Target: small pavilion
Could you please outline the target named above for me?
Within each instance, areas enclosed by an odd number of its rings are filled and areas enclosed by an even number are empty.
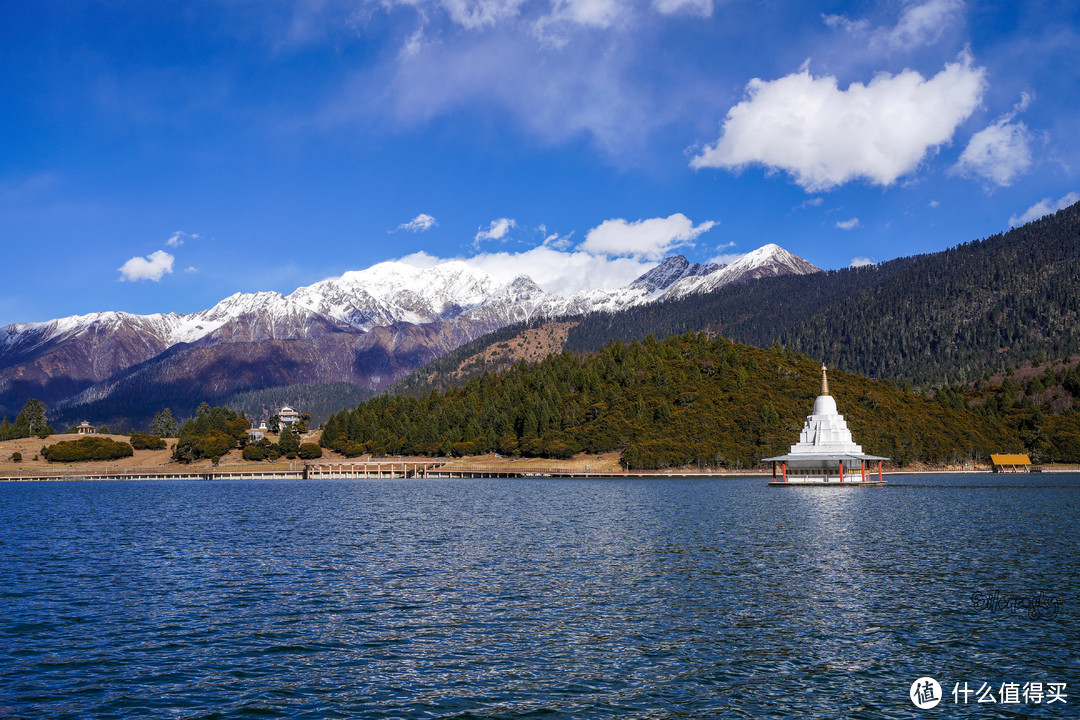
[[[822,393],[816,398],[812,412],[807,418],[797,443],[792,445],[788,454],[763,460],[772,463],[772,485],[883,485],[881,464],[889,458],[864,453],[861,446],[855,443],[843,415],[839,414],[835,400],[829,393],[826,368],[822,365]],[[873,465],[876,461],[876,475]]]
[[[1028,454],[991,454],[992,471],[996,473],[1006,473],[1031,472],[1031,462]]]

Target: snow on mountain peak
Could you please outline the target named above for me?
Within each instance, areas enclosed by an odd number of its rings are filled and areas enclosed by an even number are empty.
[[[632,282],[630,286],[645,289],[647,293],[653,293],[666,289],[683,278],[710,274],[721,268],[715,264],[704,265],[697,263],[690,263],[683,255],[676,255],[664,259],[661,264],[642,275]]]
[[[16,323],[5,328],[0,348],[27,348],[60,341],[93,330],[125,328],[154,337],[166,345],[199,340],[221,330],[224,338],[305,337],[311,328],[326,327],[327,321],[364,331],[401,322],[422,324],[461,317],[492,329],[518,320],[597,311],[615,311],[661,298],[672,298],[710,291],[730,283],[761,276],[819,271],[813,265],[772,243],[750,252],[726,267],[691,263],[681,255],[671,257],[622,288],[583,291],[567,297],[547,293],[527,275],[519,275],[506,284],[462,261],[449,261],[426,267],[391,260],[302,287],[286,296],[278,292],[234,293],[207,310],[189,314],[168,313],[142,316],[119,312],[101,312],[38,323]]]

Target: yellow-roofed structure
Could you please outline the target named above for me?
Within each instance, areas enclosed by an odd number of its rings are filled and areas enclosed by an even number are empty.
[[[1028,454],[992,454],[991,459],[993,472],[1029,472],[1032,465]]]

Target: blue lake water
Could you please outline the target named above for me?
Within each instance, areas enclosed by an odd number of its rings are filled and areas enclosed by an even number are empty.
[[[1075,717],[1080,703],[1080,569],[1080,475],[978,476],[901,476],[882,488],[768,488],[764,479],[584,480],[463,480],[0,483],[0,717],[195,718],[749,718]],[[957,704],[951,691],[962,683],[991,686],[996,700],[1002,683],[1066,683],[1066,702]],[[946,698],[935,710],[917,711],[907,693],[919,676],[936,677]]]

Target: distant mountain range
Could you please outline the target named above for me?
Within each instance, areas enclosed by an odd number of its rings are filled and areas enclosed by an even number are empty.
[[[467,343],[402,380],[391,389],[412,394],[459,383],[483,372],[503,369],[520,358],[534,360],[535,337],[543,337],[545,352],[596,353],[614,338],[625,342],[702,331],[761,348],[781,345],[850,372],[929,388],[949,384],[971,383],[1028,363],[1080,356],[1080,203],[1016,229],[935,253],[897,259],[876,265],[810,274],[793,269],[752,283],[711,285],[718,272],[685,279],[650,303],[584,315],[570,322],[506,327],[488,337]],[[690,288],[699,291],[693,295],[680,294]]]
[[[139,423],[164,406],[188,413],[201,401],[212,402],[241,393],[299,384],[347,382],[375,392],[466,342],[515,322],[598,312],[616,312],[658,300],[684,298],[762,277],[819,272],[818,268],[775,245],[766,245],[727,266],[691,264],[682,256],[671,257],[626,286],[559,296],[544,291],[525,274],[504,284],[462,262],[449,262],[426,269],[391,261],[303,287],[286,296],[275,292],[236,294],[199,313],[138,315],[120,312],[101,312],[36,323],[16,323],[0,329],[0,415],[13,416],[29,396],[44,400],[64,418],[89,417],[100,423],[118,419]]]

